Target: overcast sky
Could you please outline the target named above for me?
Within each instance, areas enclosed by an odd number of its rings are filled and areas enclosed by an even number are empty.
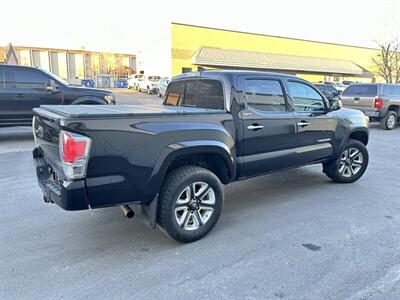
[[[259,33],[355,45],[371,47],[376,47],[374,40],[382,40],[400,33],[400,0],[331,0],[292,0],[259,1],[251,0],[213,0],[181,1],[177,0],[103,1],[22,0],[18,1],[5,0],[1,2],[0,33],[0,45],[5,45],[10,42],[16,45],[61,48],[80,48],[84,45],[87,50],[108,51],[131,53],[145,52],[149,49],[156,51],[163,51],[161,44],[166,45],[170,37],[170,22],[177,22]]]

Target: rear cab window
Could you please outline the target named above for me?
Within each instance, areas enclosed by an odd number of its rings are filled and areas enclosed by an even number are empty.
[[[167,105],[181,106],[199,108],[224,110],[224,96],[222,83],[220,81],[213,79],[186,79],[188,80],[174,81],[169,83],[166,93],[164,104]]]
[[[378,95],[378,87],[377,85],[365,84],[352,84],[345,89],[342,94],[343,97],[374,97]]]

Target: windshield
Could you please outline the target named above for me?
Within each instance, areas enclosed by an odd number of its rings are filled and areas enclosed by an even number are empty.
[[[365,84],[360,85],[358,84],[354,84],[347,87],[342,94],[342,96],[354,97],[355,96],[369,97],[373,97],[377,96],[377,85]]]
[[[44,69],[39,69],[54,79],[62,84],[67,86],[72,85],[71,83],[61,78],[53,73],[50,72]]]
[[[149,76],[148,79],[150,81],[158,81],[162,78],[159,76]]]

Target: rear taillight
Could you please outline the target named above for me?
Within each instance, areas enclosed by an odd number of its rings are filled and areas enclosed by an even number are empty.
[[[75,179],[82,178],[86,176],[86,171],[91,142],[91,138],[77,134],[64,131],[60,132],[59,140],[60,156],[64,172],[67,178],[71,179]]]
[[[375,98],[374,104],[374,108],[377,109],[381,109],[383,105],[383,100],[380,98]]]

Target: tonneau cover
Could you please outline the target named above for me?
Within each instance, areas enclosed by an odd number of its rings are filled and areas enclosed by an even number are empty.
[[[224,113],[224,110],[208,109],[178,106],[154,105],[79,105],[41,105],[40,109],[68,118],[87,118],[110,117],[121,117],[136,116],[140,115],[144,116],[149,115],[172,114],[192,114],[215,113]],[[34,109],[35,111],[39,109]]]

